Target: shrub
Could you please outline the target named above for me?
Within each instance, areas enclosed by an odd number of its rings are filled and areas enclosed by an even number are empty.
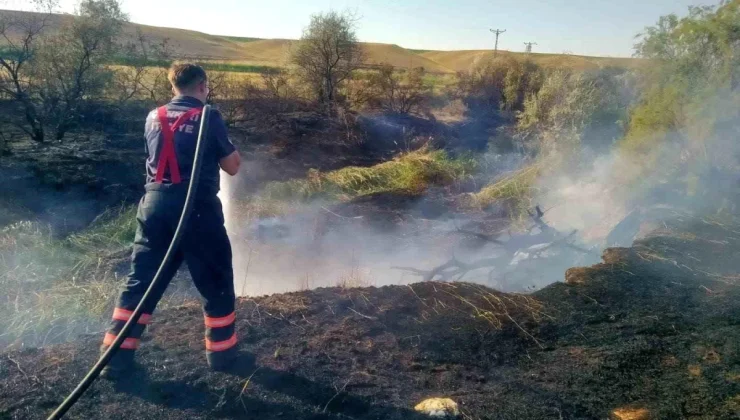
[[[621,143],[621,149],[628,155],[643,162],[643,171],[634,175],[634,182],[649,183],[668,182],[688,195],[698,191],[704,194],[718,193],[718,179],[730,179],[735,176],[738,167],[736,139],[740,129],[740,57],[738,46],[740,42],[740,2],[727,0],[716,7],[691,7],[687,17],[680,18],[674,15],[662,16],[656,25],[646,29],[636,47],[637,55],[651,61],[640,70],[640,98],[630,115],[627,135]],[[645,181],[643,172],[658,170],[658,174]],[[722,196],[732,195],[732,189],[724,187]],[[706,200],[718,203],[723,200]]]
[[[512,57],[507,56],[484,61],[474,66],[470,72],[458,74],[459,80],[455,94],[458,98],[462,99],[469,108],[475,111],[489,113],[502,110],[511,111],[517,111],[521,109],[527,95],[538,90],[542,77],[542,70],[535,64],[530,61],[520,61]]]
[[[531,152],[557,153],[574,156],[584,148],[599,151],[604,151],[623,135],[623,127],[632,97],[626,87],[628,80],[624,72],[612,69],[602,69],[597,71],[577,72],[562,70],[553,71],[545,78],[539,91],[528,96],[524,104],[523,110],[517,115],[517,125],[518,137]]]
[[[371,74],[368,84],[371,93],[370,100],[370,105],[390,113],[405,114],[421,111],[428,97],[429,89],[424,82],[425,71],[421,67],[408,70],[397,71],[391,64],[383,64],[376,73]]]

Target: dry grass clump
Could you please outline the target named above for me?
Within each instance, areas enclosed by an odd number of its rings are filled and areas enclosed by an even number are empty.
[[[511,215],[513,220],[521,220],[528,219],[527,211],[535,206],[533,201],[538,190],[535,184],[541,172],[541,165],[536,164],[522,168],[495,180],[476,193],[471,195],[470,205],[481,210],[495,203],[501,204],[507,207],[507,214]]]
[[[531,296],[520,294],[509,294],[496,291],[477,284],[462,283],[428,282],[408,286],[416,297],[425,305],[438,315],[450,311],[468,313],[475,319],[482,321],[495,330],[500,330],[507,325],[512,325],[521,332],[524,336],[542,348],[542,344],[528,329],[528,325],[537,324],[546,319],[553,320],[552,316],[548,315],[544,306],[541,302]]]
[[[402,192],[410,194],[421,194],[431,186],[446,186],[469,177],[476,168],[476,163],[472,158],[464,157],[452,158],[444,151],[425,148],[419,150],[403,154],[389,161],[370,167],[348,167],[325,173],[310,169],[305,179],[270,184],[264,189],[267,196],[280,199],[308,199],[317,197],[334,198],[348,198],[382,192]]]
[[[372,279],[368,277],[367,273],[363,272],[357,265],[351,267],[348,271],[342,273],[339,278],[336,285],[342,289],[365,288],[373,285]]]

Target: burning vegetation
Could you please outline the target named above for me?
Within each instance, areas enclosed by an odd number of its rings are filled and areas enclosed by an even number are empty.
[[[665,16],[640,36],[633,65],[579,69],[506,54],[481,60],[459,74],[372,65],[355,37],[353,16],[331,13],[314,16],[287,67],[212,72],[212,100],[228,121],[234,141],[246,154],[246,174],[222,185],[221,195],[234,251],[240,362],[234,373],[214,373],[201,361],[201,313],[186,273],[179,273],[142,340],[141,369],[129,383],[99,382],[70,415],[79,418],[428,418],[413,408],[466,419],[613,418],[617,419],[740,418],[740,317],[738,192],[740,116],[740,3],[728,0],[714,7],[691,8],[686,17]],[[47,14],[0,13],[0,34],[9,44],[0,58],[3,120],[0,124],[0,172],[6,181],[0,201],[0,347],[0,418],[44,418],[96,358],[100,336],[127,265],[135,225],[131,207],[139,193],[138,134],[147,109],[166,99],[161,72],[178,53],[140,33],[133,39],[117,2],[88,0],[76,18]],[[68,78],[83,82],[86,92],[66,92]],[[320,54],[337,60],[336,67],[320,70]],[[91,63],[82,73],[73,72],[75,59]],[[55,51],[62,39],[78,47]],[[50,68],[68,68],[52,81]],[[94,33],[106,45],[86,44]],[[347,49],[322,48],[334,41]]]

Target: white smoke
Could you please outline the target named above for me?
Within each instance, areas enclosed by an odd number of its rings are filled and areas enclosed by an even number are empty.
[[[619,154],[614,153],[596,158],[586,168],[576,171],[545,174],[538,182],[537,190],[542,191],[537,200],[546,212],[545,219],[553,227],[563,232],[578,231],[578,237],[587,243],[596,244],[602,243],[611,229],[630,212],[624,192],[619,183],[619,173],[629,166]]]

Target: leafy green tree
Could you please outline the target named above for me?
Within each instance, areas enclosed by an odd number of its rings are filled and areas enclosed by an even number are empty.
[[[653,178],[657,176],[689,195],[702,193],[703,199],[693,201],[707,204],[723,202],[734,192],[731,182],[720,188],[720,179],[733,179],[739,169],[737,141],[740,131],[740,0],[722,1],[718,6],[691,7],[687,16],[680,18],[675,15],[661,17],[655,26],[647,27],[636,45],[636,55],[647,60],[641,70],[638,90],[641,94],[638,105],[631,112],[628,132],[622,144],[623,149],[642,160],[644,173],[649,167]]]
[[[656,25],[645,29],[636,46],[636,55],[649,61],[642,69],[642,82],[639,89],[643,93],[639,104],[633,111],[625,147],[635,151],[642,152],[666,141],[682,142],[691,148],[690,143],[705,143],[715,132],[715,125],[727,123],[726,119],[736,115],[740,80],[740,1],[726,1],[715,7],[690,7],[688,16],[682,18],[672,15],[661,17]],[[718,100],[725,104],[717,109]]]

